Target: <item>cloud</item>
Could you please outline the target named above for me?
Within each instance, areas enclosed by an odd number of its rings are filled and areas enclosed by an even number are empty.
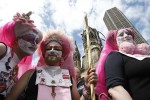
[[[147,37],[147,32],[149,32],[150,20],[149,16],[150,14],[150,4],[149,0],[37,0],[2,0],[4,1],[0,3],[0,11],[1,15],[0,24],[1,25],[11,20],[13,15],[17,12],[25,12],[32,11],[34,12],[32,16],[30,17],[34,19],[37,26],[39,28],[44,32],[46,29],[51,28],[59,28],[63,29],[66,33],[70,35],[76,40],[78,45],[80,45],[80,47],[84,47],[83,46],[81,35],[85,25],[84,18],[85,14],[89,15],[88,16],[89,27],[90,26],[96,29],[101,32],[105,35],[108,31],[103,21],[104,14],[106,10],[116,7],[121,10],[137,29],[146,39],[146,40],[150,40]],[[83,54],[83,48],[79,48],[82,56]],[[103,37],[102,35],[99,36]]]

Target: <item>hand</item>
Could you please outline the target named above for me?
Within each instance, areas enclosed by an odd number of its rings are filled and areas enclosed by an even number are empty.
[[[89,68],[85,77],[85,86],[89,88],[90,88],[90,84],[92,84],[96,85],[97,81],[98,83],[98,78],[96,73],[95,72],[95,68]]]

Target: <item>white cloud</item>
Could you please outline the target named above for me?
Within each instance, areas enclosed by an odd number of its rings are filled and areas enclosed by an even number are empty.
[[[129,6],[125,11],[125,16],[126,14],[128,18],[131,19],[139,18],[143,16],[143,13],[142,13],[144,10],[144,6],[140,6],[136,5],[137,6]]]
[[[47,28],[61,28],[65,30],[67,34],[73,35],[73,31],[80,30],[84,29],[84,23],[85,25],[84,19],[85,13],[87,13],[89,21],[88,21],[90,26],[96,29],[101,32],[105,35],[107,33],[107,29],[103,21],[103,18],[105,11],[111,8],[116,6],[119,9],[125,14],[130,21],[134,19],[138,21],[133,23],[133,24],[144,37],[147,37],[147,33],[145,32],[149,32],[150,18],[149,19],[150,11],[150,4],[149,0],[3,0],[0,4],[0,14],[1,12],[0,25],[1,25],[11,20],[13,15],[17,12],[25,12],[32,11],[35,13],[30,17],[34,19],[36,24],[38,28],[42,29],[43,31]],[[81,36],[81,33],[74,33],[76,37],[74,37],[74,40],[77,40],[77,44],[82,45],[84,44],[78,42],[78,37],[82,37]],[[82,54],[83,54],[83,48],[81,49],[79,48]],[[139,26],[141,25],[145,26],[141,29]],[[45,22],[44,19],[48,19]],[[146,38],[147,40],[150,38]],[[50,23],[49,24],[49,25],[46,24]]]

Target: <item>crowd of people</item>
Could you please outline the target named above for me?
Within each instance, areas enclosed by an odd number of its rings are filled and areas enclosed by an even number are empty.
[[[89,68],[85,76],[81,78],[80,71],[77,67],[74,66],[73,57],[74,47],[72,39],[62,31],[54,29],[47,30],[44,34],[38,29],[34,23],[35,22],[29,18],[32,12],[26,13],[28,14],[22,13],[24,14],[17,13],[13,18],[13,20],[0,27],[0,62],[1,66],[0,71],[0,100],[91,100],[90,84],[94,84],[95,88],[94,89],[96,98],[94,100],[150,100],[150,79],[149,74],[150,70],[149,65],[150,55],[150,47],[147,43],[136,44],[134,40],[135,38],[135,34],[133,30],[129,28],[125,28],[117,30],[112,30],[108,32],[105,42],[98,61],[96,66],[93,66],[93,68]],[[34,60],[33,55],[36,51],[38,58],[37,64],[32,65],[32,61]]]

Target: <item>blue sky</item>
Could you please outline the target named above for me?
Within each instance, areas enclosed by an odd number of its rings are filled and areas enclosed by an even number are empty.
[[[61,29],[63,30],[75,40],[77,41],[77,44],[81,53],[82,56],[83,54],[83,46],[82,41],[81,34],[85,26],[84,19],[85,14],[87,14],[89,21],[89,26],[90,26],[96,29],[101,32],[105,35],[107,33],[107,29],[103,21],[103,18],[105,11],[113,7],[116,7],[121,10],[137,29],[148,42],[150,43],[150,39],[149,35],[150,29],[150,17],[149,19],[150,13],[150,4],[149,0],[0,0],[1,1],[0,6],[0,15],[1,13],[0,20],[0,25],[2,25],[11,20],[13,15],[17,12],[21,12],[21,13],[30,11],[34,12],[30,19],[34,19],[36,24],[38,28],[42,30],[44,34],[46,29],[51,28]],[[104,36],[99,35],[102,37]]]

